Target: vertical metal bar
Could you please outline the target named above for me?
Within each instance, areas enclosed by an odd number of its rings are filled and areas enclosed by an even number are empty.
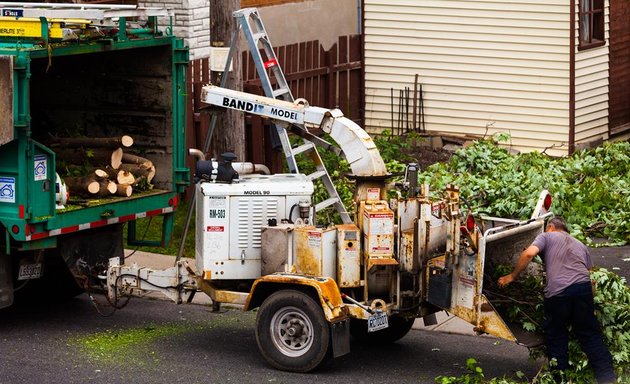
[[[394,126],[394,90],[392,86],[390,89],[390,107],[391,121],[390,136],[393,136]]]
[[[412,109],[413,107],[412,116],[412,128],[414,132],[417,132],[417,102],[418,80],[418,74],[415,74],[414,82],[413,99],[413,104]]]

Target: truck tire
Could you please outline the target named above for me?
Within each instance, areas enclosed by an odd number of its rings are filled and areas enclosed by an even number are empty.
[[[414,318],[409,319],[405,317],[393,315],[388,318],[389,327],[385,329],[374,332],[367,332],[367,320],[351,319],[350,328],[350,332],[353,339],[361,342],[381,344],[387,344],[395,342],[405,336],[411,329],[415,320]]]
[[[270,295],[262,304],[258,312],[256,322],[256,339],[260,352],[267,362],[274,367],[281,370],[295,372],[308,372],[320,366],[327,359],[330,342],[330,326],[323,313],[322,309],[314,299],[302,292],[294,290],[281,290]]]

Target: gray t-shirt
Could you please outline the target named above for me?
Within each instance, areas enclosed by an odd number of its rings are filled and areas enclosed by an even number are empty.
[[[547,282],[544,293],[547,298],[560,294],[565,289],[569,286],[575,283],[590,282],[590,277],[589,270],[593,265],[588,249],[585,245],[565,232],[559,231],[554,232],[546,232],[537,236],[532,245],[538,247],[545,266]]]

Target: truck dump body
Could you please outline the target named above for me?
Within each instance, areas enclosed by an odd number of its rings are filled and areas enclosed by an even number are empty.
[[[168,16],[167,10],[143,9],[126,5],[79,7],[72,4],[59,5],[10,3],[10,17],[0,17],[0,79],[2,86],[0,105],[0,227],[5,234],[0,239],[0,270],[0,293],[10,291],[22,279],[42,277],[42,266],[49,257],[62,258],[78,280],[87,281],[111,257],[122,255],[122,223],[129,223],[128,244],[142,243],[135,236],[135,219],[163,215],[162,238],[147,243],[162,245],[170,240],[178,196],[189,183],[189,171],[185,164],[185,141],[186,73],[188,62],[188,50],[180,39],[159,30],[157,16]],[[134,143],[121,153],[142,157],[155,168],[150,180],[146,176],[143,184],[134,184],[131,196],[105,195],[103,187],[98,194],[71,193],[66,202],[63,179],[93,176],[95,167],[109,173],[101,183],[114,184],[116,167],[107,168],[109,161],[107,154],[120,149],[99,147],[95,139],[121,138],[124,134],[131,137]],[[105,151],[107,161],[96,160],[96,151]],[[0,301],[0,308],[11,303],[11,297]],[[71,139],[81,139],[82,144],[67,144]]]
[[[153,213],[162,208],[172,209],[176,201],[176,193],[181,192],[188,179],[188,171],[184,165],[184,150],[183,103],[185,63],[177,63],[176,58],[179,41],[170,36],[148,40],[128,41],[119,46],[112,41],[52,48],[52,56],[47,49],[38,47],[24,50],[0,49],[1,54],[13,59],[15,133],[12,140],[2,146],[0,157],[0,176],[15,189],[15,198],[4,200],[0,208],[0,221],[8,228],[19,226],[12,234],[15,240],[33,240],[44,237],[52,231],[79,225],[117,218],[121,221],[131,220],[131,215]],[[53,146],[55,138],[74,137],[109,137],[129,134],[134,140],[133,153],[140,154],[154,163],[156,171],[152,189],[128,198],[112,197],[85,200],[74,195],[63,209],[55,209],[54,185],[56,172],[63,176],[69,174],[65,161],[60,159],[59,153],[69,149]],[[36,177],[34,167],[43,163],[47,167],[45,177]]]

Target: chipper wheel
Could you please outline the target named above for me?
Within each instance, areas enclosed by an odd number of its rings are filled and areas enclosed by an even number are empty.
[[[262,304],[257,315],[256,334],[257,343],[262,356],[274,367],[281,370],[296,372],[307,372],[316,368],[327,359],[330,342],[330,328],[321,308],[315,300],[303,292],[288,289],[276,292],[268,297]]]

